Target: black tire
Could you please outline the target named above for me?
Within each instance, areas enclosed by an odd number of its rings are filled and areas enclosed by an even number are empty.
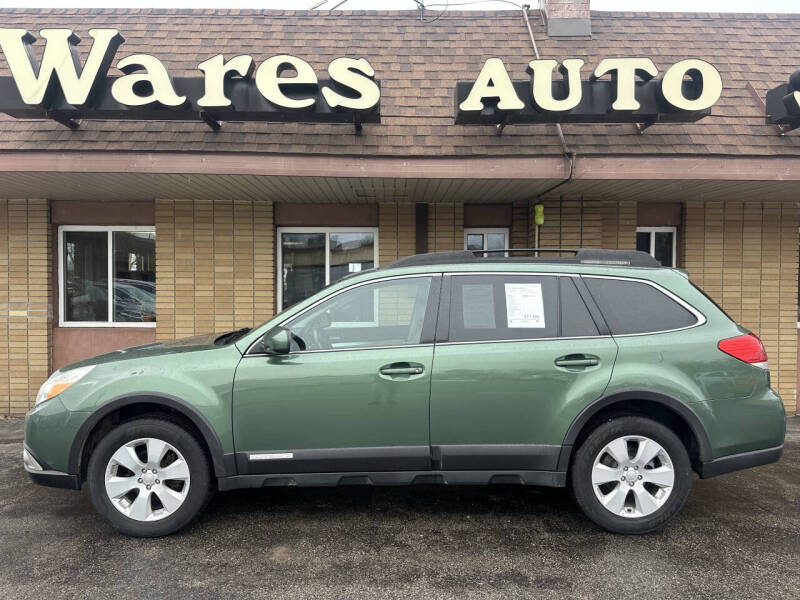
[[[115,529],[127,535],[138,537],[156,537],[169,535],[176,532],[188,524],[204,510],[213,495],[212,476],[209,460],[200,443],[189,431],[179,424],[159,417],[144,417],[121,423],[101,440],[93,452],[88,463],[87,480],[91,501],[98,513]],[[153,438],[165,441],[179,451],[188,465],[190,486],[183,502],[173,513],[154,521],[141,521],[128,517],[116,508],[106,492],[105,483],[106,468],[115,452],[124,445],[139,438]]]
[[[576,451],[570,474],[571,487],[575,500],[584,513],[594,522],[610,532],[624,534],[644,534],[660,529],[680,511],[688,496],[692,481],[690,461],[685,446],[672,430],[655,421],[640,416],[619,416],[603,423],[593,430]],[[592,471],[596,458],[609,443],[623,436],[641,436],[649,438],[659,444],[669,456],[674,473],[674,483],[668,496],[662,505],[649,515],[638,517],[618,516],[605,507],[596,494],[592,482]],[[628,495],[626,502],[633,502],[635,495]],[[618,485],[625,486],[630,484],[621,481]]]

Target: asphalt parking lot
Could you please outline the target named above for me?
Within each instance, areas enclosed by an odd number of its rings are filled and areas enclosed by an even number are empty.
[[[513,487],[338,489],[277,489],[220,493],[200,521],[173,537],[152,540],[128,539],[113,532],[93,513],[87,493],[44,488],[30,483],[20,464],[22,430],[20,421],[0,421],[0,598],[190,597],[195,598],[475,598],[479,597],[596,598],[797,598],[800,588],[800,418],[792,418],[783,459],[777,464],[696,482],[684,511],[665,531],[643,537],[622,537],[601,532],[581,515],[564,491]]]

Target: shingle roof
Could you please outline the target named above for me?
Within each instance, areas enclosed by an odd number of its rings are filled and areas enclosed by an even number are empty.
[[[513,79],[526,79],[525,68],[534,53],[519,11],[448,12],[434,22],[422,23],[415,11],[368,12],[362,11],[308,12],[300,11],[81,9],[0,9],[2,27],[24,27],[35,34],[47,27],[69,27],[87,41],[90,27],[117,27],[126,39],[116,56],[142,52],[158,55],[173,75],[198,75],[196,64],[215,54],[251,54],[257,62],[277,53],[292,53],[305,59],[321,74],[331,59],[343,55],[369,58],[382,85],[382,124],[364,126],[363,136],[353,136],[351,126],[323,124],[226,123],[217,134],[200,122],[90,121],[74,132],[52,122],[17,120],[0,114],[0,150],[100,150],[300,153],[399,156],[529,155],[560,154],[561,147],[553,125],[509,125],[499,137],[492,126],[454,126],[453,94],[456,81],[474,79],[486,58],[501,56]],[[784,82],[800,64],[800,15],[748,14],[592,12],[592,38],[548,38],[538,13],[533,13],[531,21],[542,58],[584,58],[584,79],[601,58],[616,56],[650,56],[662,71],[681,58],[700,57],[712,62],[722,73],[725,89],[711,116],[694,124],[657,124],[639,136],[632,125],[563,125],[568,145],[581,154],[631,154],[800,155],[798,133],[780,137],[774,128],[765,124],[761,109],[745,88],[750,81],[759,93]],[[0,75],[10,74],[5,60],[0,57]]]

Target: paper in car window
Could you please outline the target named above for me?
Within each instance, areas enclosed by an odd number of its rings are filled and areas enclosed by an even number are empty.
[[[462,306],[464,329],[491,329],[495,328],[495,316],[494,307],[493,288],[492,284],[466,284],[462,286]]]
[[[512,328],[545,328],[545,319],[542,292],[542,287],[540,283],[506,283],[505,288],[507,319],[507,327]]]

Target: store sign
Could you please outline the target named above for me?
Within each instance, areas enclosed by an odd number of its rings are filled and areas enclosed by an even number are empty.
[[[133,54],[118,60],[115,66],[123,75],[111,77],[108,72],[124,39],[116,29],[91,29],[89,35],[94,39],[88,55],[82,63],[77,50],[80,40],[70,29],[47,29],[39,32],[46,43],[39,63],[32,47],[36,38],[24,29],[0,28],[0,46],[12,75],[0,78],[0,112],[20,118],[176,120],[196,120],[200,118],[230,121],[297,121],[357,123],[380,122],[380,89],[374,70],[367,60],[344,57],[332,59],[327,69],[328,79],[320,80],[310,64],[299,57],[288,55],[272,56],[257,66],[251,56],[242,55],[226,59],[221,53],[196,65],[202,76],[172,77],[165,65],[156,57],[148,54]]]
[[[658,78],[659,70],[650,58],[605,58],[595,67],[589,80],[581,80],[582,59],[567,59],[560,62],[550,59],[532,60],[527,67],[528,81],[513,81],[500,58],[489,58],[474,81],[456,83],[456,124],[500,123],[508,120],[515,123],[571,122],[576,123],[665,122],[692,122],[707,116],[720,96],[723,88],[721,76],[714,66],[700,59],[686,59],[672,65]]]
[[[800,127],[800,69],[794,72],[789,78],[788,83],[769,90],[766,96],[766,105],[767,123],[788,126],[791,130]]]

